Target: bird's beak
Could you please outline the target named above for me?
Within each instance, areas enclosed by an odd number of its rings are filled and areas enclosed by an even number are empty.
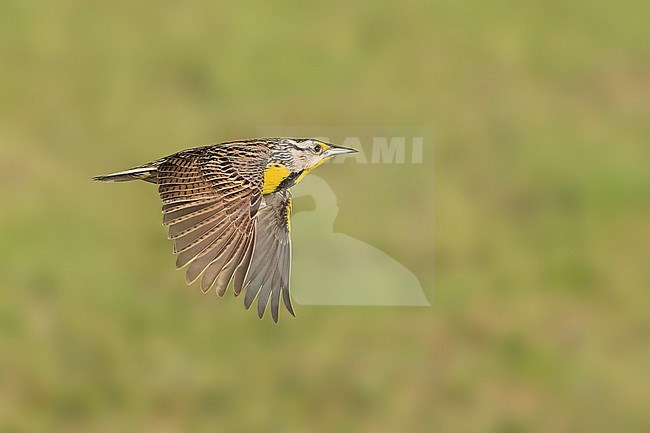
[[[356,149],[344,147],[343,146],[333,145],[329,144],[329,148],[326,149],[324,153],[326,157],[330,157],[335,155],[353,153],[359,152]]]

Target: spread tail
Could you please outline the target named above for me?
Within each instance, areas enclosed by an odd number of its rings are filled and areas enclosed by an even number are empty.
[[[93,177],[93,180],[105,182],[120,182],[137,180],[141,180],[152,183],[157,183],[157,165],[149,164],[147,165],[138,167],[110,174],[97,176]]]

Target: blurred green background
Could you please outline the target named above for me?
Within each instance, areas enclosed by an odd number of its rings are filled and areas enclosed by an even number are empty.
[[[0,4],[0,380],[0,431],[5,432],[177,432],[617,432],[650,431],[650,340],[648,252],[650,248],[650,107],[650,7],[644,1],[396,1],[162,2],[115,2],[3,0]],[[431,126],[436,130],[435,146],[426,146],[422,165],[329,164],[318,171],[336,193],[340,211],[334,228],[391,254],[418,276],[433,306],[429,308],[332,307],[298,306],[298,319],[259,320],[229,293],[223,300],[185,286],[183,273],[173,271],[174,258],[160,222],[160,203],[153,186],[144,184],[101,185],[90,182],[90,176],[130,167],[188,147],[255,135],[260,125]]]

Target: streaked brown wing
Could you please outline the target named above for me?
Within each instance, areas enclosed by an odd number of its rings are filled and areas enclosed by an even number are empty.
[[[243,279],[254,247],[255,231],[254,218],[260,205],[264,169],[269,156],[268,148],[264,144],[248,143],[231,143],[183,151],[165,158],[158,168],[159,193],[163,202],[163,223],[169,227],[169,238],[173,240],[174,252],[177,256],[176,267],[187,266],[186,279],[189,284],[201,277],[201,289],[206,293],[216,282],[216,290],[220,297],[224,294],[230,281],[234,278],[236,294],[242,290]]]
[[[270,299],[270,309],[274,322],[278,321],[280,297],[281,296],[288,311],[295,316],[292,306],[289,290],[291,255],[290,224],[291,204],[291,196],[289,190],[283,190],[278,192],[263,196],[262,202],[256,217],[256,240],[252,257],[245,284],[246,290],[245,305],[248,310],[257,296],[258,302],[258,314],[261,319]]]

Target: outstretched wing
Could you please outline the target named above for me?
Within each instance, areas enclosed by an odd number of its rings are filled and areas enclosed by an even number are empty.
[[[228,143],[180,152],[164,159],[158,167],[158,179],[159,191],[163,204],[163,223],[169,227],[169,237],[173,242],[177,268],[187,266],[186,279],[189,284],[201,277],[201,289],[206,293],[215,283],[217,293],[222,297],[230,281],[234,280],[234,292],[239,293],[242,289],[245,275],[251,261],[255,240],[255,217],[261,204],[263,173],[269,157],[269,149],[262,144],[249,143]]]
[[[248,310],[257,296],[258,302],[258,316],[262,317],[270,298],[270,309],[274,321],[278,322],[279,305],[281,296],[288,311],[295,316],[290,299],[289,286],[291,255],[290,226],[291,202],[291,194],[287,189],[263,196],[262,202],[256,217],[256,240],[245,284],[246,290],[245,305]]]

